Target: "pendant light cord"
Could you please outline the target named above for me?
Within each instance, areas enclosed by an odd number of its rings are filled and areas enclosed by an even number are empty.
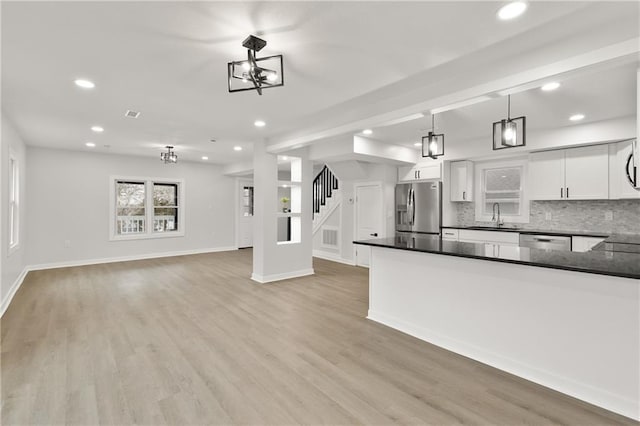
[[[508,121],[510,121],[510,95],[508,95]]]

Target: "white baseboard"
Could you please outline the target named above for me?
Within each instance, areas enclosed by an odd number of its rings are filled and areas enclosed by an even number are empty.
[[[367,318],[374,321],[445,349],[480,362],[557,391],[636,420],[640,420],[640,403],[586,384],[539,369],[514,359],[508,358],[496,353],[490,352],[480,347],[456,340],[416,325],[386,314],[369,310]]]
[[[26,266],[17,278],[16,278],[4,300],[3,299],[0,305],[0,317],[2,317],[6,311],[10,304],[13,298],[22,284],[29,270]]]
[[[307,269],[278,274],[264,275],[259,275],[252,272],[251,279],[259,283],[266,283],[288,279],[306,276],[315,274],[313,268],[309,268],[311,269]]]
[[[336,262],[352,266],[356,266],[354,260],[344,259],[340,255],[334,253],[326,252],[319,250],[313,250],[313,257],[317,257],[322,259]]]
[[[31,265],[26,268],[31,271],[47,269],[52,269],[68,267],[93,265],[98,264],[130,261],[169,257],[208,253],[237,250],[237,247],[218,247],[214,248],[210,248],[190,250],[157,253],[127,256],[107,258],[89,259],[74,261],[69,261],[50,263],[45,264]]]

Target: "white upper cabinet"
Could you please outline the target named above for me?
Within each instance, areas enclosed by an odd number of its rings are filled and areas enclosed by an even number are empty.
[[[428,164],[416,165],[412,167],[398,167],[398,180],[401,182],[407,182],[434,179],[441,179],[441,163],[434,164]]]
[[[473,163],[470,161],[457,161],[450,163],[450,200],[454,202],[465,201],[473,201],[473,180],[474,172]]]
[[[565,198],[570,199],[584,200],[589,199],[609,199],[609,176],[608,145],[596,145],[565,150],[565,185],[566,187]]]
[[[565,198],[564,194],[565,188],[565,155],[564,150],[556,150],[531,154],[529,165],[529,177],[528,181],[529,195],[529,199],[534,200],[560,200]]]
[[[529,187],[531,200],[572,200],[609,199],[609,157],[607,144],[583,147],[535,153],[531,154],[529,168]]]
[[[610,186],[610,199],[636,199],[640,198],[640,190],[636,190],[632,185],[627,174],[627,169],[633,168],[628,163],[632,150],[632,141],[625,141],[609,145],[609,150],[610,168],[609,172]],[[629,170],[631,174],[634,172]],[[639,175],[636,179],[640,179]]]

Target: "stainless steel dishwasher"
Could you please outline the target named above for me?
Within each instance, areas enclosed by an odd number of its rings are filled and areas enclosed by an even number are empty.
[[[525,247],[549,250],[567,251],[571,251],[571,237],[567,236],[554,236],[530,234],[521,234],[519,242],[520,247]]]

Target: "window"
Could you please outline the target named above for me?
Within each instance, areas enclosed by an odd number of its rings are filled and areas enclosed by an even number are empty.
[[[9,250],[10,252],[18,246],[19,242],[19,168],[18,161],[11,152],[9,162],[9,186]]]
[[[111,238],[116,240],[125,239],[153,238],[167,236],[184,236],[183,213],[183,183],[179,181],[165,181],[158,179],[146,179],[142,178],[126,179],[112,178],[113,195],[112,200],[112,213],[115,213],[111,221]]]
[[[498,205],[500,212],[500,217],[504,222],[529,223],[529,203],[525,192],[526,160],[506,160],[476,164],[476,193],[480,195],[476,203],[476,221],[491,222],[493,218],[494,205]]]

